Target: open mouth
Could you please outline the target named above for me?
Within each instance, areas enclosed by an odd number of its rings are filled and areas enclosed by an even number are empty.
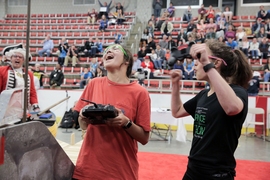
[[[20,64],[20,61],[16,60],[15,63],[16,64]]]
[[[114,55],[112,54],[108,54],[106,57],[106,61],[112,60],[114,57]]]

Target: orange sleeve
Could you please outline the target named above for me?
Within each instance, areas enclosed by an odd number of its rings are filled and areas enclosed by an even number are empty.
[[[36,90],[34,84],[34,80],[33,73],[30,71],[28,71],[28,72],[30,79],[30,88],[29,86],[30,90],[29,88],[30,92],[30,98],[29,96],[30,100],[30,103],[31,105],[36,104],[38,104],[38,100]]]

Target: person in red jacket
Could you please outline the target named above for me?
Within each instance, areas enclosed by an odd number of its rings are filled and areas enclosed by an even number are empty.
[[[20,45],[11,46],[4,48],[3,53],[5,62],[9,65],[5,66],[1,66],[0,69],[0,94],[5,90],[13,89],[16,88],[20,88],[24,89],[24,78],[25,72],[23,66],[23,64],[26,58],[26,52],[24,48],[23,50],[22,44],[18,44]],[[28,94],[29,98],[28,99],[29,109],[31,105],[33,110],[34,111],[39,111],[38,100],[37,95],[34,84],[34,78],[33,74],[29,69],[28,74]]]
[[[150,73],[153,73],[155,69],[154,68],[154,64],[151,60],[150,62],[150,57],[149,56],[145,56],[144,59],[144,60],[141,64],[141,65],[148,76],[149,78]]]

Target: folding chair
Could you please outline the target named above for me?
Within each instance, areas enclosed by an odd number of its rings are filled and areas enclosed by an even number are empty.
[[[249,124],[250,125],[259,125],[263,127],[262,133],[264,142],[265,140],[265,113],[263,108],[248,108],[248,113],[252,115],[254,117],[251,119],[254,119],[254,121],[251,121],[247,122],[246,131],[246,138],[247,136],[247,132]],[[257,115],[262,115],[263,117],[262,116],[262,121],[258,122],[255,121],[255,116]]]

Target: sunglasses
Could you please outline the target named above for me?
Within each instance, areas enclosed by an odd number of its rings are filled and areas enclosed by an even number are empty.
[[[213,56],[209,55],[208,58],[216,60],[219,60],[223,62],[226,67],[227,65],[227,63],[222,59],[215,56]]]
[[[126,52],[121,45],[115,44],[109,46],[104,50],[104,54],[105,54],[110,50],[121,50],[125,56],[128,56]]]

